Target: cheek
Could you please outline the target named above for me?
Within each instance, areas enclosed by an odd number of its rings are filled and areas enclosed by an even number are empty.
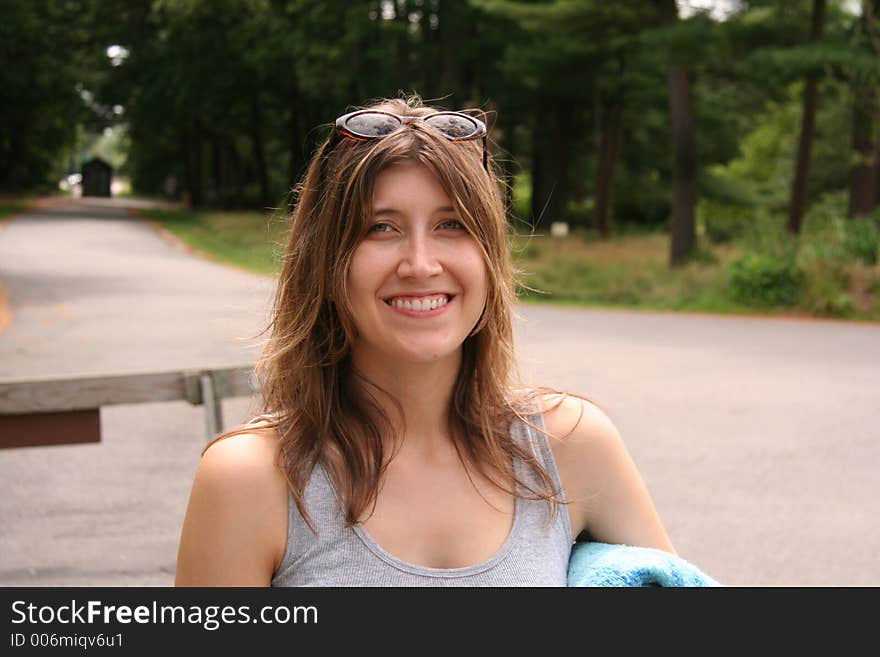
[[[476,282],[476,286],[481,290],[481,296],[485,298],[488,290],[488,274],[484,263],[480,260],[475,266],[474,271],[474,277]]]
[[[349,303],[355,305],[363,301],[363,295],[367,294],[373,278],[375,278],[375,259],[371,257],[361,246],[353,253],[349,264],[346,282],[348,291]]]
[[[484,295],[488,285],[489,277],[486,264],[476,246],[471,246],[473,247],[462,253],[463,257],[461,265],[461,270],[472,287],[476,290],[482,290]]]

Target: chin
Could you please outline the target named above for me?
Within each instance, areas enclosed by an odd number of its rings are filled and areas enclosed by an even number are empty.
[[[461,352],[462,344],[450,345],[424,344],[419,345],[415,344],[411,344],[394,350],[395,354],[390,359],[395,362],[401,362],[427,364],[433,364],[447,359],[458,358]]]
[[[423,364],[432,364],[457,356],[458,349],[450,351],[444,351],[438,350],[434,351],[424,350],[414,351],[416,352],[408,351],[400,354],[394,359],[399,362],[403,362]]]

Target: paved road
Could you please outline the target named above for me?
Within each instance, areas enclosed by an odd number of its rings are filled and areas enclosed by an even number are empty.
[[[602,405],[616,422],[642,472],[679,553],[728,585],[880,585],[880,496],[877,485],[880,464],[880,325],[584,310],[521,305],[517,332],[524,379],[584,393]],[[73,206],[43,209],[15,219],[0,230],[0,284],[6,286],[13,318],[0,335],[0,377],[239,364],[255,358],[257,345],[240,339],[258,330],[265,316],[271,281],[188,256],[113,203],[79,202]],[[177,541],[191,481],[204,442],[202,410],[181,402],[110,407],[102,410],[103,442],[98,445],[0,450],[0,585],[171,585]],[[233,423],[250,413],[250,400],[226,401],[226,420]]]

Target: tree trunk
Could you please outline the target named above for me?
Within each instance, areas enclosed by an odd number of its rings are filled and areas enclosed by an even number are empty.
[[[200,122],[197,118],[189,130],[185,133],[183,142],[184,152],[186,187],[188,194],[188,204],[192,207],[199,207],[203,205],[203,149],[202,130]]]
[[[796,236],[800,232],[806,205],[807,184],[810,170],[812,146],[816,114],[818,102],[818,78],[817,74],[811,74],[807,78],[803,96],[803,112],[795,175],[792,187],[788,226],[788,231]],[[809,42],[815,42],[821,38],[825,12],[826,0],[813,0],[812,21]]]
[[[210,137],[211,167],[211,179],[209,189],[209,193],[215,200],[215,204],[218,199],[221,205],[224,209],[229,209],[225,206],[229,199],[229,195],[224,193],[225,185],[224,167],[223,162],[225,149],[222,136],[216,133]]]
[[[27,131],[20,124],[11,128],[8,133],[9,147],[7,151],[8,155],[4,154],[4,162],[0,162],[0,188],[15,189],[29,184],[28,176],[26,172],[22,170],[22,165],[26,160],[28,138]]]
[[[595,185],[595,200],[593,220],[594,227],[603,239],[610,236],[609,216],[612,205],[614,174],[619,141],[621,120],[623,111],[623,103],[619,98],[615,98],[605,107],[603,112],[601,133]]]
[[[532,133],[531,199],[531,220],[535,230],[543,222],[547,207],[554,191],[552,183],[552,176],[548,172],[550,165],[548,161],[546,145],[543,140],[547,137],[541,131],[539,124],[536,120]]]
[[[226,180],[228,181],[228,185],[234,185],[234,193],[230,195],[230,204],[234,201],[240,203],[240,199],[243,199],[245,195],[245,177],[244,167],[235,144],[233,140],[225,140],[225,157],[227,172]]]
[[[672,127],[673,149],[672,212],[670,228],[670,266],[678,266],[684,264],[692,254],[696,243],[695,232],[695,219],[697,159],[693,106],[687,69],[683,66],[673,66],[668,75],[668,82]]]
[[[869,82],[862,83],[853,82],[853,105],[852,146],[857,159],[850,172],[848,217],[860,217],[868,215],[878,204],[878,159],[880,155],[880,139],[878,133],[880,118],[880,88],[877,84]],[[880,10],[880,0],[863,0],[859,29],[860,35],[866,42],[865,46],[868,51],[880,55],[880,31],[877,23]]]
[[[438,59],[435,66],[427,67],[431,74],[439,77],[435,94],[441,97],[453,90],[463,89],[459,82],[459,67],[461,66],[462,38],[466,38],[469,25],[466,21],[461,20],[463,7],[452,3],[443,2],[439,4],[437,13],[438,21],[437,33]],[[456,102],[462,104],[464,99],[456,98]]]
[[[251,100],[251,134],[256,172],[260,191],[260,197],[261,209],[268,209],[272,204],[267,167],[262,134],[262,125],[261,114],[258,96],[255,94]]]
[[[852,146],[859,160],[853,165],[850,174],[848,217],[866,216],[877,206],[877,174],[878,144],[875,119],[877,98],[873,89],[856,88],[854,92],[854,99],[852,137]]]
[[[288,98],[289,116],[287,124],[288,160],[288,182],[290,189],[294,188],[299,181],[304,172],[303,170],[306,164],[306,156],[304,152],[304,131],[301,117],[300,100],[295,81],[291,86]]]
[[[695,226],[696,183],[698,164],[693,103],[687,66],[672,64],[667,77],[673,149],[672,184],[672,201],[670,231],[670,266],[675,267],[684,264],[691,256],[696,243]],[[676,0],[660,0],[659,7],[661,24],[672,26],[679,20]]]
[[[572,104],[561,99],[551,106],[538,111],[533,133],[532,197],[532,218],[535,228],[547,226],[552,222],[562,220],[569,195],[568,173],[571,150],[571,127],[573,116]]]

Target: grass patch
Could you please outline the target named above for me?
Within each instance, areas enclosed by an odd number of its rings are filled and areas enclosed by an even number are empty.
[[[139,215],[157,221],[191,247],[219,261],[237,266],[263,275],[277,275],[280,270],[280,259],[289,225],[284,217],[256,212],[242,212],[196,211],[185,209],[141,209]]]
[[[515,237],[512,247],[521,275],[521,298],[525,301],[543,301],[568,305],[588,305],[609,307],[722,312],[752,312],[752,308],[728,299],[726,276],[722,266],[738,253],[737,247],[729,245],[715,246],[703,253],[700,260],[674,270],[668,268],[669,239],[664,233],[642,233],[601,240],[574,236],[562,239],[541,236]],[[541,290],[536,292],[525,287]]]
[[[10,216],[26,209],[30,205],[30,200],[16,197],[0,197],[0,221]]]

